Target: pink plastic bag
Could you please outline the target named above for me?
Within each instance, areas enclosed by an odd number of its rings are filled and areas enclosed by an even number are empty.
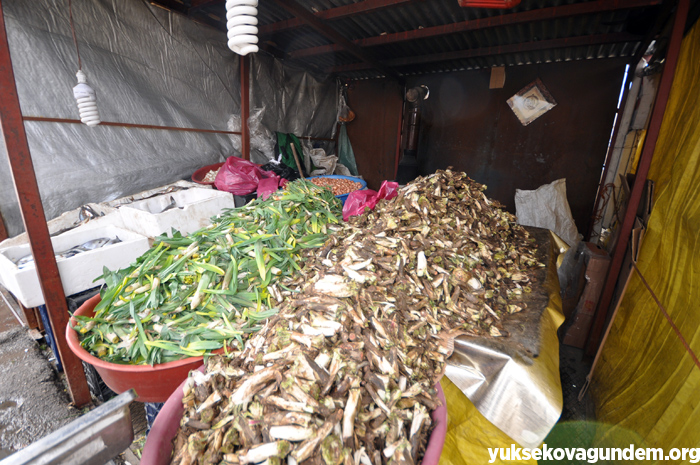
[[[247,195],[257,190],[260,180],[271,177],[276,177],[275,173],[261,170],[259,166],[249,161],[232,156],[228,158],[217,174],[214,183],[215,187],[219,190],[230,192],[235,195]]]
[[[351,192],[346,200],[342,211],[344,220],[347,221],[350,217],[363,214],[367,209],[372,210],[374,209],[379,200],[385,199],[388,200],[397,196],[398,186],[398,182],[383,181],[381,186],[379,192],[368,189]]]
[[[269,196],[280,188],[285,186],[288,181],[287,180],[276,175],[271,176],[271,177],[260,180],[257,189],[257,198],[262,197],[265,201]]]

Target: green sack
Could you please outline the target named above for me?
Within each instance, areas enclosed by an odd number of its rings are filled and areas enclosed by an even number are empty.
[[[305,171],[304,164],[304,153],[300,141],[294,134],[277,132],[277,145],[276,150],[277,154],[282,154],[281,162],[285,165],[297,171],[298,169],[291,148],[291,144],[294,144],[302,169]]]

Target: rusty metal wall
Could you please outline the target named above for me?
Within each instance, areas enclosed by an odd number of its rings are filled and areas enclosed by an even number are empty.
[[[368,187],[375,190],[379,188],[383,180],[393,180],[395,175],[395,161],[398,132],[403,102],[403,89],[396,83],[384,80],[374,80],[370,81],[352,81],[348,90],[348,104],[357,116],[347,127],[348,134],[353,148],[359,173],[368,183]]]
[[[566,178],[568,199],[577,228],[581,233],[587,230],[611,130],[625,67],[623,59],[605,59],[532,65],[506,68],[505,88],[489,90],[490,70],[483,70],[411,77],[406,81],[409,86],[424,84],[430,87],[430,96],[424,108],[419,155],[423,163],[423,174],[449,166],[467,172],[471,178],[488,186],[487,195],[498,200],[514,213],[515,189],[533,189],[560,178]],[[521,124],[506,102],[512,95],[539,77],[557,102],[557,106],[527,126]]]

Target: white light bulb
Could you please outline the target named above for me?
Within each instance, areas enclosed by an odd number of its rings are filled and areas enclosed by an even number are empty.
[[[228,46],[234,52],[244,56],[250,53],[256,53],[259,49],[257,45],[258,41],[257,35],[258,31],[257,11],[258,0],[227,0],[226,5],[227,14]]]
[[[101,123],[96,102],[95,92],[87,83],[87,79],[85,73],[79,70],[76,75],[78,79],[78,85],[73,88],[74,93],[74,97],[77,101],[81,122],[89,126],[94,126]]]

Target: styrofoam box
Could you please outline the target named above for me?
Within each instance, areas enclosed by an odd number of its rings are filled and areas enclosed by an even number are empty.
[[[171,233],[171,227],[185,235],[207,226],[211,223],[210,218],[218,214],[225,208],[235,208],[234,199],[232,193],[209,189],[192,188],[158,196],[124,205],[119,208],[124,225],[128,229],[153,238],[163,233]],[[164,211],[174,200],[176,207]]]
[[[103,227],[79,228],[52,238],[53,247],[56,254],[94,239],[106,237],[119,238],[120,242],[89,251],[83,252],[68,258],[57,258],[57,264],[65,294],[70,295],[92,288],[105,282],[100,280],[93,283],[94,279],[102,274],[104,265],[111,270],[127,267],[149,249],[149,239],[141,234],[108,225]],[[17,267],[15,261],[29,254],[30,250],[29,243],[0,249],[0,281],[25,307],[30,308],[45,304],[34,262],[21,269]]]

